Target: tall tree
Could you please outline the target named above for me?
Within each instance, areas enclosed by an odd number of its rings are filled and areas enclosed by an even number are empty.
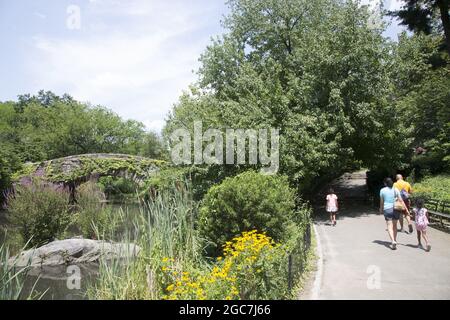
[[[423,32],[426,34],[430,34],[434,32],[443,32],[445,41],[445,46],[448,53],[450,56],[450,0],[403,0],[404,3],[401,9],[396,11],[391,12],[392,15],[400,18],[402,24],[408,26],[409,30],[417,32]]]
[[[203,120],[205,127],[227,128],[279,128],[281,133],[280,168],[303,191],[310,189],[322,179],[338,174],[355,164],[362,164],[371,167],[385,164],[393,167],[402,166],[401,159],[408,143],[408,139],[394,140],[396,136],[402,135],[403,128],[386,125],[395,121],[397,115],[392,105],[388,103],[390,83],[389,74],[391,45],[382,35],[383,29],[378,29],[370,23],[371,13],[356,1],[308,0],[231,0],[230,5],[230,15],[224,20],[229,33],[211,43],[201,58],[199,86],[181,98],[178,105],[174,109],[165,129],[166,135],[179,126],[192,127],[192,121]]]

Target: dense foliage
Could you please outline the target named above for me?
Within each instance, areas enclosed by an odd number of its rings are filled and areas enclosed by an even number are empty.
[[[248,171],[233,177],[225,179],[222,183],[212,187],[205,196],[202,202],[199,219],[199,228],[201,235],[211,242],[214,246],[210,251],[220,255],[222,244],[243,232],[255,229],[264,232],[277,241],[286,239],[286,226],[295,220],[295,190],[289,187],[286,177],[264,175],[253,171]]]
[[[411,163],[410,170],[415,169],[416,178],[429,174],[436,174],[450,169],[450,104],[450,73],[448,56],[439,52],[438,47],[440,37],[434,36],[417,35],[410,37],[403,33],[399,39],[399,43],[396,49],[392,76],[395,80],[395,89],[393,93],[395,98],[396,108],[402,120],[397,124],[406,127],[411,141],[410,145],[415,151],[408,159]]]

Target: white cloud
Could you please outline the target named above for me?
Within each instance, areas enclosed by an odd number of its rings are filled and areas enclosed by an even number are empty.
[[[36,90],[41,89],[52,90],[58,93],[67,92],[77,99],[107,106],[126,118],[141,120],[149,129],[158,130],[162,128],[164,118],[181,93],[196,77],[191,71],[198,67],[198,58],[208,42],[209,36],[205,30],[208,26],[201,17],[215,12],[213,7],[193,5],[183,1],[171,1],[169,5],[161,2],[137,0],[125,2],[109,0],[91,0],[87,7],[81,9],[83,25],[80,33],[62,37],[51,37],[44,35],[38,35],[33,38],[34,51],[29,67]]]

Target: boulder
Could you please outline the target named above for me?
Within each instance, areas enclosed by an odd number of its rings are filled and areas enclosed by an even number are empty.
[[[138,255],[140,247],[134,244],[118,243],[114,243],[103,241],[78,238],[72,238],[74,239],[58,240],[54,241],[38,248],[24,251],[9,260],[9,264],[18,267],[34,267],[53,266],[92,263],[98,262],[100,258],[108,260],[115,259],[125,259],[132,258]]]

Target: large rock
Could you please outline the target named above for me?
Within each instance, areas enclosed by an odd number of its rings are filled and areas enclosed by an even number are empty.
[[[115,258],[122,259],[133,258],[139,253],[140,247],[134,244],[114,243],[104,241],[85,239],[77,239],[57,240],[36,249],[32,249],[21,252],[19,255],[10,259],[9,264],[18,267],[34,267],[53,266],[78,264],[98,262],[100,258],[110,260]]]

